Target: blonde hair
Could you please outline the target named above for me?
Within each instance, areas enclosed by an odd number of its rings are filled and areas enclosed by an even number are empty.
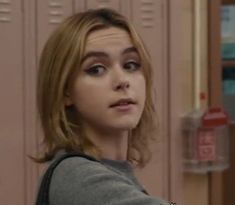
[[[64,21],[59,26],[52,34],[46,43],[41,55],[39,66],[37,86],[37,99],[38,111],[44,136],[43,142],[45,150],[42,157],[35,160],[38,162],[45,162],[51,160],[59,150],[74,151],[78,151],[91,155],[100,160],[101,154],[97,147],[83,133],[79,126],[79,119],[76,119],[73,114],[75,111],[73,107],[66,107],[64,103],[66,92],[70,87],[77,70],[81,64],[81,60],[83,57],[86,44],[86,40],[89,34],[94,31],[110,27],[117,27],[123,29],[129,33],[134,45],[139,53],[144,70],[144,74],[146,81],[146,101],[142,116],[136,128],[133,129],[129,136],[128,145],[128,155],[127,157],[130,162],[135,162],[139,166],[144,166],[150,158],[151,154],[148,145],[149,139],[153,139],[155,125],[155,119],[156,115],[153,102],[152,75],[152,70],[149,55],[141,39],[131,24],[124,17],[114,10],[108,9],[97,9],[75,14],[69,17]]]

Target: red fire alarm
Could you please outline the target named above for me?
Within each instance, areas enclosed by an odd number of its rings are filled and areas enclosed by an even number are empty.
[[[227,113],[223,109],[218,107],[219,108],[210,108],[205,112],[203,112],[196,110],[191,113],[184,118],[184,129],[183,127],[184,139],[183,141],[184,145],[184,159],[185,171],[200,173],[205,173],[209,171],[221,171],[229,167],[229,137],[228,126],[229,122]]]
[[[227,126],[228,124],[228,117],[227,115],[222,108],[209,108],[202,117],[202,125],[199,129],[198,131],[197,146],[197,154],[198,160],[203,161],[216,161],[218,156],[217,154],[218,152],[217,148],[219,145],[216,139],[219,133],[215,133],[217,132],[221,132],[221,130],[216,128]]]

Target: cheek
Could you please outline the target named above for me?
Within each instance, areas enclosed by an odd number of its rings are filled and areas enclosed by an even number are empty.
[[[102,90],[104,89],[97,84],[91,83],[86,83],[82,81],[80,82],[75,84],[75,86],[73,92],[73,101],[78,111],[78,112],[82,113],[87,112],[90,110],[93,111],[96,107],[100,107],[100,104],[104,104],[101,102],[104,100],[104,96],[102,96]]]

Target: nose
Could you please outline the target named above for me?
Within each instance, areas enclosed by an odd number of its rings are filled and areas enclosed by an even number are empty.
[[[113,86],[115,91],[122,90],[127,90],[130,86],[130,81],[128,75],[128,73],[120,66],[114,66],[116,67],[112,70],[114,71],[113,74],[114,75],[113,82]]]
[[[128,81],[123,81],[119,83],[117,83],[119,84],[115,86],[115,90],[125,90],[129,88],[129,86],[130,86]]]

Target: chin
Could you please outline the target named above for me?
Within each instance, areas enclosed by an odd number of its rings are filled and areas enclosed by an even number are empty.
[[[137,126],[138,122],[139,121],[133,121],[135,122],[131,121],[132,122],[128,121],[130,122],[124,122],[118,123],[112,126],[116,128],[116,129],[123,130],[129,130],[133,129]]]

